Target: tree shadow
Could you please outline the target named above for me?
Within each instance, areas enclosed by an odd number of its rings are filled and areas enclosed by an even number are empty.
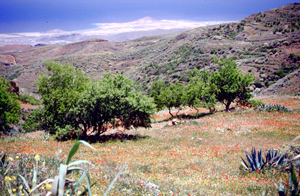
[[[168,119],[159,120],[161,121],[156,121],[157,123],[162,122],[167,122],[174,119],[196,119],[200,118],[214,114],[214,112],[210,112],[206,113],[202,113],[188,114],[180,114],[176,116],[167,118]]]
[[[110,142],[108,141],[114,142],[118,141],[125,142],[125,143],[129,141],[135,141],[143,139],[147,139],[151,137],[147,136],[142,136],[138,134],[134,135],[133,134],[119,133],[112,133],[114,134],[110,134],[106,135],[106,134],[98,136],[93,135],[87,136],[83,138],[82,137],[79,139],[83,140],[82,139],[90,143],[97,143],[97,142],[101,143]]]

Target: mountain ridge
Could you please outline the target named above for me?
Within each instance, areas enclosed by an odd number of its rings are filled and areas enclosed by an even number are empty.
[[[117,42],[90,40],[61,45],[47,45],[27,48],[20,51],[16,49],[2,51],[0,46],[0,55],[13,55],[16,60],[16,65],[0,66],[2,75],[9,79],[13,79],[30,92],[36,91],[35,79],[40,71],[45,71],[45,61],[56,61],[65,64],[67,63],[81,69],[92,78],[99,79],[106,71],[123,73],[142,86],[142,90],[147,91],[154,80],[166,80],[170,82],[178,81],[184,83],[188,81],[188,71],[193,68],[211,70],[218,68],[211,58],[233,58],[238,64],[238,68],[245,73],[252,73],[256,78],[255,84],[251,88],[254,94],[298,94],[300,90],[299,70],[300,66],[300,33],[300,4],[296,3],[250,15],[240,21],[223,24],[196,28],[182,32],[144,37],[122,42]],[[273,85],[277,86],[269,91],[265,90]],[[286,78],[283,83],[281,78]]]

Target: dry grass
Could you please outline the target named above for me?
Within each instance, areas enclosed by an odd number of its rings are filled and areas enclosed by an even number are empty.
[[[178,125],[172,127],[169,122],[163,120],[169,117],[168,113],[159,113],[157,119],[161,121],[154,123],[152,129],[141,129],[128,131],[127,134],[136,134],[147,137],[135,140],[111,141],[104,143],[97,143],[91,144],[98,150],[93,152],[83,146],[76,155],[76,159],[87,159],[96,165],[90,169],[92,177],[97,183],[93,188],[94,195],[103,195],[109,184],[125,162],[127,167],[109,195],[153,195],[157,193],[163,195],[260,195],[265,191],[270,195],[277,194],[275,185],[281,178],[287,182],[287,174],[278,170],[268,170],[262,173],[244,171],[240,166],[240,157],[245,157],[245,150],[249,151],[253,147],[266,149],[271,148],[278,148],[290,142],[295,136],[300,134],[300,100],[292,97],[269,97],[261,99],[267,104],[278,103],[294,110],[294,113],[260,112],[250,109],[242,109],[231,112],[225,112],[221,111],[195,119],[181,119]],[[42,157],[55,157],[59,150],[63,150],[58,158],[65,159],[74,141],[58,142],[51,139],[47,141],[42,141],[43,135],[40,131],[25,137],[14,140],[4,139],[0,141],[0,152],[5,151],[12,154],[20,153],[33,155],[38,154]],[[184,113],[192,113],[195,111],[187,110]]]

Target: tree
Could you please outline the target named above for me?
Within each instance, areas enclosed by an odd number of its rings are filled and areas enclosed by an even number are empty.
[[[236,64],[232,59],[221,59],[218,63],[220,66],[219,70],[211,75],[211,88],[214,89],[214,93],[217,100],[225,105],[227,111],[228,111],[231,103],[235,101],[236,102],[245,102],[249,100],[252,96],[250,92],[249,87],[253,82],[255,78],[251,75],[248,74],[244,75],[241,71],[237,69]]]
[[[97,82],[91,83],[77,101],[77,105],[72,112],[79,116],[79,121],[83,126],[85,135],[88,127],[93,127],[97,131],[96,136],[106,131],[103,127],[110,124],[114,127],[121,126],[128,130],[132,126],[137,127],[141,126],[146,128],[151,126],[151,116],[155,111],[155,105],[153,99],[135,90],[133,81],[121,74],[113,75],[109,73],[105,73],[104,77]]]
[[[8,81],[6,81],[4,77],[0,77],[0,131],[4,132],[8,131],[9,127],[10,124],[14,124],[18,122],[19,121],[20,113],[20,104],[17,99],[17,95],[14,93],[9,92],[10,84]]]
[[[37,82],[38,88],[38,92],[41,96],[42,103],[44,106],[42,112],[43,119],[45,127],[49,128],[51,133],[56,133],[59,128],[63,128],[67,125],[71,125],[74,129],[78,129],[79,125],[76,120],[76,117],[70,113],[70,110],[76,106],[76,102],[83,91],[84,91],[89,80],[84,74],[81,70],[76,69],[70,65],[62,65],[56,62],[48,62],[46,67],[49,73],[48,75],[41,73],[38,78]]]
[[[104,127],[110,123],[115,127],[122,126],[127,129],[131,126],[138,127],[138,126],[151,127],[151,116],[155,111],[155,106],[152,99],[136,91],[132,81],[125,76],[120,74],[111,76],[110,73],[106,73],[102,79],[96,82],[88,79],[81,70],[76,69],[70,65],[62,65],[58,63],[52,62],[47,64],[48,75],[42,73],[38,78],[38,92],[41,94],[42,102],[44,106],[42,112],[39,116],[43,118],[44,126],[50,129],[50,133],[56,133],[57,137],[60,139],[73,130],[83,130],[83,136],[87,136],[87,130],[92,127],[98,132],[97,136],[105,131]],[[35,122],[37,118],[31,120]]]
[[[150,96],[154,98],[154,101],[157,106],[157,109],[160,110],[166,107],[169,111],[169,113],[173,118],[174,116],[171,111],[172,108],[178,108],[178,110],[176,114],[177,115],[181,109],[183,105],[186,105],[186,102],[184,94],[184,85],[180,83],[171,84],[167,85],[166,82],[160,82],[154,81],[152,84],[152,88],[150,91]]]
[[[203,107],[208,108],[211,112],[215,110],[215,105],[216,101],[213,89],[211,88],[210,81],[210,76],[211,74],[207,71],[205,70],[201,72],[196,69],[194,69],[189,72],[190,76],[188,84],[185,87],[185,97],[187,105],[196,109],[199,107]]]

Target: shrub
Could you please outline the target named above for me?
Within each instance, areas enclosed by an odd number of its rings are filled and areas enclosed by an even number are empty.
[[[40,100],[39,100],[34,97],[27,94],[20,94],[18,97],[19,100],[25,102],[29,103],[33,105],[40,105],[41,101],[40,103]]]
[[[261,105],[257,108],[259,112],[260,111],[266,111],[271,112],[275,111],[282,112],[293,112],[284,106],[277,104],[273,104],[265,105],[263,104]]]
[[[10,127],[9,126],[10,124],[14,124],[18,122],[20,116],[19,112],[21,108],[19,103],[17,100],[17,95],[14,93],[9,92],[8,90],[10,87],[10,83],[6,81],[4,77],[0,77],[0,133],[8,131]]]
[[[252,99],[253,100],[249,100],[249,107],[256,107],[254,108],[258,107],[264,103],[260,100],[256,100]]]

